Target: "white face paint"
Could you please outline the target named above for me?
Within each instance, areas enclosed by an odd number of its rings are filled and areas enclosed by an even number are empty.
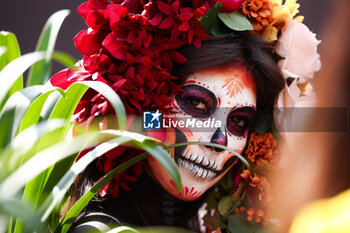
[[[199,132],[194,128],[169,128],[164,131],[165,143],[168,145],[181,142],[210,142],[220,144],[228,147],[241,154],[243,151],[247,141],[247,135],[250,127],[254,125],[256,113],[256,97],[255,84],[250,74],[246,72],[245,68],[241,66],[228,66],[205,69],[188,76],[183,86],[184,92],[174,98],[172,105],[174,112],[181,113],[192,119],[193,118],[205,120],[220,120],[222,124],[220,128],[213,127],[205,132]],[[181,193],[177,191],[173,181],[166,170],[152,157],[148,158],[153,176],[169,193],[178,198],[187,201],[191,201],[197,199],[206,191],[221,179],[228,170],[237,162],[237,158],[230,152],[216,148],[209,147],[202,145],[190,145],[185,147],[172,149],[170,154],[178,166],[183,186]]]

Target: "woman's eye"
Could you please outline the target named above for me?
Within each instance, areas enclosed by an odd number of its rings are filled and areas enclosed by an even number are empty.
[[[246,123],[245,120],[242,119],[238,117],[233,117],[232,122],[233,120],[236,124],[237,125],[242,128],[245,127]]]
[[[227,119],[227,127],[228,131],[234,135],[241,137],[245,134],[247,130],[253,127],[254,127],[256,118],[256,112],[253,108],[249,107],[244,107],[242,108],[236,109],[236,110],[230,113]]]
[[[207,107],[206,106],[202,101],[196,99],[192,99],[190,98],[186,100],[186,103],[190,105],[194,108],[198,109],[205,110],[207,111]]]
[[[179,107],[185,113],[193,117],[198,118],[207,118],[211,116],[215,112],[217,105],[217,101],[215,96],[209,89],[196,85],[187,85],[183,87],[184,91],[179,95],[175,97]]]

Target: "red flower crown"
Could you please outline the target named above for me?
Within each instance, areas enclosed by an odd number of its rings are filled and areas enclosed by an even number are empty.
[[[67,72],[62,72],[54,76],[51,82],[56,86],[67,88],[72,82],[87,80],[99,80],[109,85],[121,98],[129,112],[140,114],[142,110],[154,108],[162,109],[170,103],[170,97],[182,89],[174,82],[177,78],[171,74],[175,63],[180,64],[186,62],[186,58],[176,51],[180,47],[188,45],[201,46],[201,41],[211,38],[205,32],[202,25],[198,19],[204,15],[210,7],[204,0],[191,1],[187,0],[149,1],[125,1],[89,0],[78,8],[79,13],[88,25],[90,29],[81,31],[74,39],[78,51],[84,55],[80,68],[71,69]],[[85,94],[76,111],[77,121],[82,122],[87,120],[91,121],[95,116],[113,114],[113,109],[102,95],[95,92],[90,91]]]

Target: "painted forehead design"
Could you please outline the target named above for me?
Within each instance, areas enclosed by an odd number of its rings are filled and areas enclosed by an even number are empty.
[[[186,80],[185,85],[194,84],[207,88],[212,91],[218,100],[218,107],[223,106],[230,106],[233,104],[237,105],[233,107],[240,107],[249,106],[256,109],[255,105],[256,99],[256,90],[254,81],[252,77],[245,67],[241,66],[236,66],[232,67],[223,67],[211,68],[199,71],[188,77],[187,82]]]

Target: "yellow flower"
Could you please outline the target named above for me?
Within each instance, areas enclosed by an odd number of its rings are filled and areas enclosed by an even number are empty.
[[[274,20],[274,24],[280,25],[279,24],[287,22],[289,19],[294,18],[295,15],[299,13],[299,10],[300,4],[297,3],[297,0],[286,0],[284,4],[282,4],[282,0],[269,0],[274,3],[274,6],[272,10],[272,17]]]
[[[278,34],[280,27],[284,25],[288,20],[295,17],[299,12],[300,3],[299,5],[296,0],[285,0],[283,5],[282,0],[269,0],[272,4],[273,5],[272,10],[272,23],[269,25],[267,27],[263,33],[263,36],[269,41],[274,41],[278,39]],[[295,18],[298,22],[302,22],[304,18],[303,16],[299,16]]]

